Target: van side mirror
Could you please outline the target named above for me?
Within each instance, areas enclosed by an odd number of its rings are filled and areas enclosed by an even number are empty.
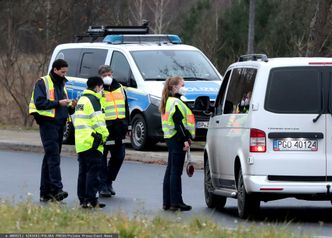
[[[130,87],[137,88],[137,84],[136,81],[132,75],[131,76],[133,77],[130,77],[129,82],[130,82],[129,85]]]
[[[123,86],[127,87],[128,85],[128,83],[124,81],[122,82],[120,82],[122,86]]]
[[[198,111],[203,113],[207,115],[211,115],[214,108],[210,107],[210,98],[207,96],[200,96],[198,97],[197,97],[194,103],[194,106],[193,111]]]

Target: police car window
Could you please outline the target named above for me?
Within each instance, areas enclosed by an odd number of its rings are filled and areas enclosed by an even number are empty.
[[[313,67],[289,67],[285,68],[280,68],[271,70],[266,93],[265,104],[265,110],[278,113],[319,113],[321,109],[321,75],[318,68],[314,69]]]
[[[78,69],[78,65],[79,59],[81,53],[81,49],[64,49],[59,52],[55,59],[63,59],[67,62],[69,67],[68,68],[67,76],[71,76],[73,77],[77,76]]]
[[[243,114],[249,112],[250,104],[253,88],[256,76],[257,70],[253,68],[238,68],[233,70],[233,71],[228,89],[227,96],[225,102],[224,110],[224,114]]]
[[[220,79],[215,71],[212,66],[202,54],[202,53],[198,51],[178,50],[151,50],[147,51],[135,51],[131,52],[132,55],[139,69],[144,80],[152,80],[163,81],[168,77],[177,75],[182,77],[186,80],[220,80]]]
[[[79,71],[79,76],[82,77],[89,77],[98,75],[98,70],[99,66],[105,64],[105,60],[107,55],[107,50],[99,49],[83,49],[82,57],[80,66]]]
[[[222,114],[223,103],[227,87],[229,81],[230,73],[231,75],[231,70],[228,70],[224,78],[221,86],[216,100],[215,109],[215,114],[218,115]]]
[[[129,85],[129,78],[131,74],[131,72],[129,64],[127,60],[124,55],[120,52],[116,51],[114,51],[112,56],[111,63],[111,68],[113,72],[113,78],[117,80],[118,82],[123,84],[125,85]]]

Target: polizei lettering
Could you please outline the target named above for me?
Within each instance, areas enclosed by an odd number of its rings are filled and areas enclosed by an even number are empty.
[[[203,92],[201,91],[208,92],[217,92],[218,90],[218,88],[208,87],[187,87],[189,93],[190,92]]]

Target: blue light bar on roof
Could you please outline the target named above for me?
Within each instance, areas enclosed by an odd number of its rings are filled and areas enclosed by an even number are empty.
[[[182,44],[182,40],[181,39],[178,35],[168,35],[168,37],[171,43],[176,44]]]
[[[179,36],[175,35],[165,35],[152,34],[148,35],[108,35],[103,39],[103,43],[104,42],[112,44],[134,43],[153,43],[164,44],[168,43],[177,44],[181,44],[182,42]]]
[[[123,43],[123,35],[107,35],[103,40],[103,42],[114,44],[119,44]]]

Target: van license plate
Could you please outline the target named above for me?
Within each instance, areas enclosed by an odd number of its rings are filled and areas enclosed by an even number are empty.
[[[318,141],[316,140],[303,139],[299,140],[293,139],[281,139],[279,140],[273,140],[273,150],[276,151],[317,151],[318,149]]]
[[[196,128],[208,128],[208,126],[209,122],[207,121],[198,121],[196,124]]]

